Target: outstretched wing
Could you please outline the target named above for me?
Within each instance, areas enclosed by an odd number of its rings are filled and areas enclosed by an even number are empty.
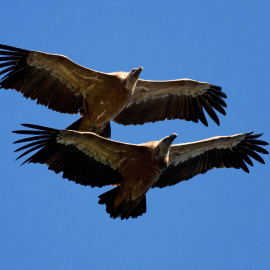
[[[32,128],[32,130],[23,130],[13,131],[14,133],[28,135],[33,135],[33,136],[19,140],[13,143],[28,143],[15,151],[27,150],[16,159],[18,159],[31,152],[36,150],[40,150],[28,158],[22,163],[34,163],[47,164],[50,169],[57,173],[63,172],[63,177],[85,186],[100,187],[107,185],[116,185],[120,184],[123,177],[118,169],[128,156],[132,155],[132,151],[136,151],[139,146],[121,143],[109,140],[90,132],[87,133],[68,130],[60,130],[29,124],[22,124],[26,127]]]
[[[5,68],[0,73],[5,75],[0,82],[0,87],[6,89],[14,89],[22,93],[24,97],[36,100],[38,104],[44,105],[53,110],[64,113],[76,114],[82,106],[84,99],[86,99],[89,93],[96,83],[106,79],[108,75],[106,73],[102,73],[85,68],[75,63],[65,56],[27,50],[4,45],[0,45],[0,55],[5,56],[0,58],[0,68]]]
[[[267,151],[259,145],[268,145],[268,142],[256,139],[263,134],[258,134],[252,135],[253,132],[230,136],[216,137],[191,143],[175,145],[172,146],[170,152],[170,164],[162,173],[154,187],[158,187],[160,188],[173,185],[185,180],[187,180],[198,174],[203,174],[215,167],[216,168],[231,168],[242,169],[247,172],[250,172],[246,164],[253,165],[250,156],[259,162],[264,164],[264,160],[256,152],[263,154],[268,154],[268,151]]]
[[[226,98],[226,94],[221,91],[221,87],[188,79],[180,79],[182,80],[162,81],[154,81],[138,80],[135,91],[130,101],[123,110],[114,120],[117,123],[126,125],[133,124],[133,125],[159,121],[167,119],[184,119],[188,121],[198,122],[199,119],[204,125],[208,126],[208,124],[204,114],[203,108],[215,122],[219,126],[219,119],[213,108],[225,116],[226,113],[223,107],[227,106],[223,99]]]

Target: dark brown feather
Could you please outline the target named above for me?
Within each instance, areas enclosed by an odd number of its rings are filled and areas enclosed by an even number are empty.
[[[219,120],[215,112],[212,108],[208,101],[206,100],[204,96],[201,97],[200,95],[200,99],[199,97],[201,103],[208,114],[214,121],[217,125],[220,125]]]
[[[231,148],[215,148],[206,150],[194,157],[190,157],[190,158],[177,164],[171,163],[168,168],[164,170],[156,183],[153,187],[158,187],[160,188],[176,184],[184,180],[187,180],[198,174],[203,174],[215,167],[218,168],[224,168],[222,167],[230,168],[243,169],[248,174],[249,170],[246,164],[253,166],[253,164],[250,158],[251,157],[261,163],[265,163],[261,156],[256,153],[257,152],[264,154],[268,154],[268,151],[261,147],[257,145],[268,145],[268,143],[264,141],[254,139],[261,136],[263,134],[256,134],[252,135],[252,132],[244,134],[245,136],[238,144]]]
[[[36,130],[23,130],[13,131],[14,133],[28,135],[38,135],[38,136],[22,139],[15,142],[16,143],[27,142],[31,141],[31,142],[14,151],[28,150],[21,154],[17,159],[21,158],[27,154],[36,150],[40,150],[34,154],[22,163],[36,163],[47,164],[50,170],[57,172],[55,173],[63,172],[63,177],[80,184],[85,185],[101,187],[107,185],[115,185],[120,183],[122,179],[121,174],[117,171],[108,166],[101,163],[80,151],[78,149],[75,145],[66,145],[57,143],[56,138],[60,131],[50,128],[27,124],[22,124],[25,126]]]
[[[221,87],[211,85],[207,91],[204,94],[195,96],[176,93],[178,92],[167,93],[163,95],[158,95],[144,98],[137,100],[131,100],[118,116],[113,119],[117,123],[126,125],[133,124],[133,125],[159,121],[166,119],[184,119],[188,121],[198,122],[199,119],[206,127],[208,124],[203,111],[202,106],[203,105],[206,111],[215,122],[219,125],[219,120],[215,112],[212,108],[214,108],[222,114],[226,114],[225,110],[222,108],[227,106],[223,98],[227,98],[225,93],[221,92]],[[156,82],[148,82],[153,84]],[[177,83],[175,82],[167,82],[170,83]],[[142,82],[146,84],[146,81]]]
[[[81,107],[82,107],[83,99],[81,95],[76,96],[74,92],[70,91],[66,85],[57,78],[52,76],[50,72],[43,69],[39,69],[35,67],[30,67],[27,62],[30,51],[3,45],[0,45],[0,49],[5,49],[9,51],[0,51],[0,55],[10,55],[7,57],[0,57],[0,67],[8,67],[1,71],[0,75],[7,73],[0,82],[0,87],[6,89],[14,89],[22,93],[24,97],[29,98],[33,100],[37,100],[37,104],[41,104],[56,111],[73,114],[78,112]]]

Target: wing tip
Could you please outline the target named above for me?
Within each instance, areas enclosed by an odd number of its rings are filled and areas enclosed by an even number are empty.
[[[25,53],[29,51],[27,50],[16,47],[2,44],[1,44],[0,45],[0,49],[7,51],[18,52],[23,52]]]

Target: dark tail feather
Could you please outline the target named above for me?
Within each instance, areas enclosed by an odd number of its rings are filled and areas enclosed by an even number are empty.
[[[139,198],[136,200],[132,201],[128,201],[128,202],[124,201],[120,206],[115,209],[114,206],[115,199],[119,191],[119,187],[117,187],[104,193],[99,196],[100,199],[98,203],[101,204],[106,204],[106,210],[110,215],[110,217],[115,218],[120,217],[121,219],[136,218],[146,212],[146,198],[144,194],[143,197]]]
[[[119,189],[119,187],[117,187],[104,193],[99,196],[100,199],[98,203],[101,204],[106,204],[106,209],[107,213],[109,213],[111,217],[115,218],[119,216],[119,214],[116,214],[115,210],[114,209],[114,205],[115,199],[118,193]]]
[[[145,194],[138,204],[136,208],[133,209],[130,213],[130,217],[134,218],[138,218],[136,217],[143,215],[141,214],[146,213],[146,197]]]
[[[111,132],[110,121],[101,132],[97,132],[93,129],[94,130],[84,130],[87,132],[93,132],[105,138],[111,138]],[[81,123],[82,118],[80,118],[72,124],[65,129],[67,129],[77,131],[79,130],[79,127]]]
[[[108,122],[108,123],[102,132],[101,131],[99,135],[105,138],[111,138],[111,129],[110,122]]]
[[[82,118],[80,118],[77,120],[72,124],[65,129],[67,129],[71,130],[78,131],[79,126],[81,122]]]

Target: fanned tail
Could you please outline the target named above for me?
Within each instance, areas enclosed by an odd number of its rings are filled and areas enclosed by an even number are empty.
[[[118,187],[115,188],[104,193],[99,196],[100,199],[98,203],[101,204],[105,204],[106,206],[106,210],[110,215],[110,217],[115,218],[120,217],[121,219],[136,218],[144,213],[146,213],[146,199],[145,195],[135,200],[125,201],[119,206],[116,209],[114,203],[115,203],[115,199],[118,193],[120,188]]]
[[[109,122],[102,131],[98,131],[98,133],[94,128],[90,130],[83,130],[86,132],[92,132],[97,134],[105,138],[111,138],[111,129],[110,122]],[[72,124],[65,129],[67,129],[77,131],[79,131],[79,127],[81,123],[82,118],[80,118],[77,120]]]

